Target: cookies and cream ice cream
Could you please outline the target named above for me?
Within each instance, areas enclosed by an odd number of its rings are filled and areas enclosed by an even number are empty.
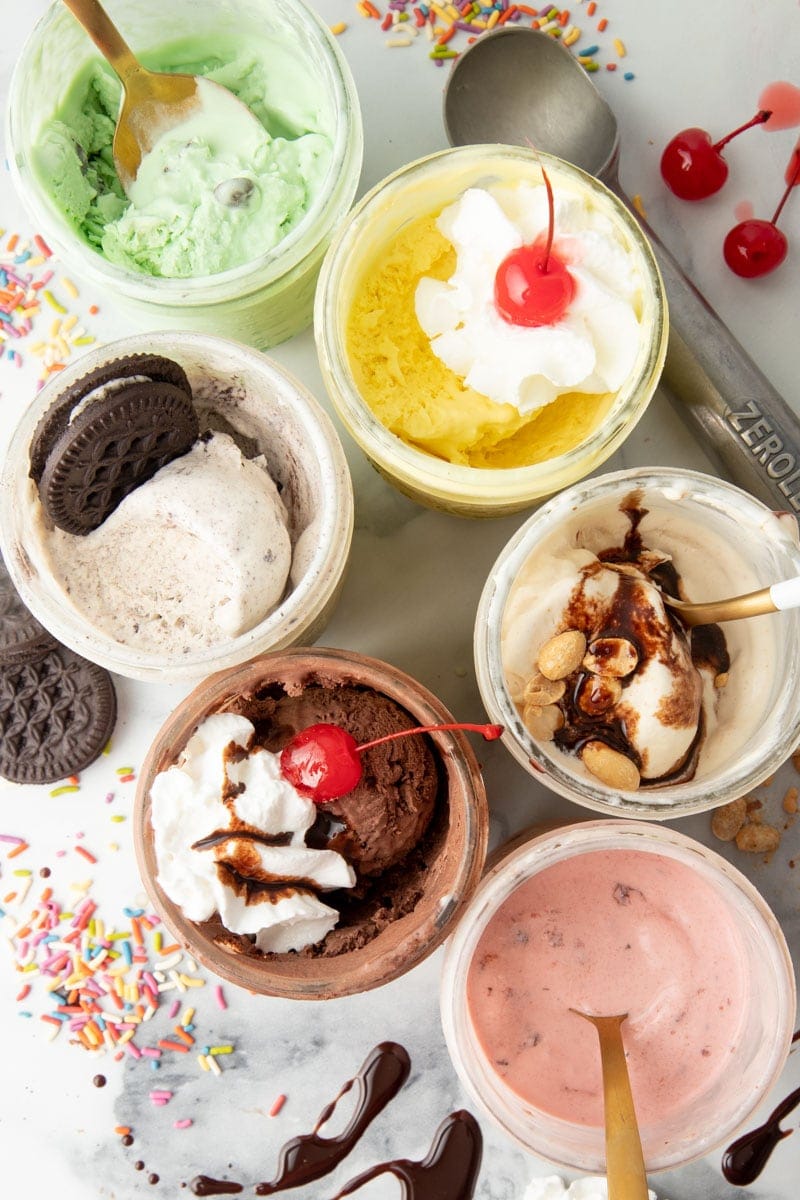
[[[630,378],[650,332],[643,320],[645,282],[642,262],[620,225],[599,209],[589,192],[555,187],[555,249],[572,277],[575,295],[559,320],[533,328],[507,320],[498,307],[496,285],[499,267],[515,249],[539,243],[548,233],[548,203],[541,175],[538,180],[522,179],[467,188],[452,203],[409,220],[365,261],[355,285],[346,328],[348,362],[360,395],[383,425],[407,443],[454,464],[503,468],[524,466],[557,457],[582,442],[607,416],[621,387]]]
[[[749,622],[687,629],[663,596],[703,600],[745,591],[750,568],[718,534],[655,498],[634,490],[620,500],[572,509],[564,524],[538,544],[514,580],[504,612],[501,639],[505,684],[530,735],[558,762],[623,794],[647,787],[649,803],[661,803],[660,787],[702,777],[727,763],[750,733],[767,691],[758,623]]]
[[[113,264],[138,272],[173,278],[208,276],[245,264],[273,249],[306,218],[320,193],[331,165],[335,117],[323,81],[291,40],[276,33],[253,37],[221,31],[153,48],[139,47],[144,64],[154,70],[199,75],[231,91],[252,114],[252,119],[200,82],[202,104],[185,122],[162,136],[144,160],[127,197],[113,166],[112,143],[121,97],[120,82],[105,61],[94,58],[77,73],[38,138],[32,159],[40,182],[69,223],[91,247]]]
[[[129,494],[98,528],[82,537],[42,524],[41,535],[46,562],[67,600],[96,626],[118,642],[151,652],[208,646],[234,638],[257,625],[280,601],[289,582],[292,554],[287,512],[262,456],[245,457],[236,442],[227,433],[211,432],[200,438],[188,453],[172,461]]]

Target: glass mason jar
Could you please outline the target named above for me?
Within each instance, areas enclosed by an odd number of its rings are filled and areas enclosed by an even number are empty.
[[[310,324],[318,269],[333,230],[351,205],[359,180],[363,147],[361,115],[351,72],[327,26],[302,0],[173,0],[168,4],[155,0],[108,0],[106,8],[137,56],[170,44],[187,43],[187,30],[193,39],[239,38],[243,41],[273,36],[304,62],[304,70],[318,81],[331,117],[332,157],[321,191],[299,224],[279,244],[242,265],[212,275],[190,278],[158,277],[110,263],[79,235],[50,197],[35,169],[34,147],[83,65],[99,55],[87,35],[64,5],[55,2],[36,25],[23,48],[12,79],[7,118],[8,160],[16,188],[42,235],[80,278],[97,290],[101,298],[108,295],[143,329],[195,329],[232,337],[263,349],[285,340]]]
[[[447,150],[415,161],[386,178],[361,199],[340,227],[323,262],[315,306],[314,327],[323,378],[334,405],[345,426],[380,473],[398,489],[422,504],[467,516],[498,516],[528,507],[592,472],[623,442],[645,410],[660,377],[666,351],[668,324],[666,297],[653,253],[634,217],[604,185],[573,166],[551,156],[512,146],[482,145]],[[596,427],[567,451],[531,465],[507,467],[477,467],[449,462],[400,439],[377,418],[359,390],[347,343],[348,318],[356,295],[375,262],[407,224],[422,216],[435,216],[469,188],[523,182],[540,184],[544,166],[555,189],[590,199],[591,207],[611,222],[617,237],[633,260],[641,278],[640,342],[631,371]]]

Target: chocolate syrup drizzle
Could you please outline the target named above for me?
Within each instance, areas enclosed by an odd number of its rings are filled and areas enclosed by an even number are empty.
[[[368,1126],[403,1086],[410,1072],[410,1061],[407,1051],[399,1043],[383,1042],[372,1050],[355,1076],[344,1084],[336,1098],[323,1109],[311,1133],[291,1138],[279,1151],[278,1172],[274,1180],[255,1185],[255,1195],[265,1196],[307,1184],[333,1171],[354,1147]],[[401,1181],[403,1200],[469,1200],[473,1196],[482,1158],[482,1136],[478,1124],[469,1112],[460,1110],[449,1115],[438,1128],[429,1152],[422,1161],[399,1159],[377,1165],[349,1181],[333,1200],[339,1200],[380,1174],[392,1174]],[[345,1129],[337,1137],[321,1138],[319,1131],[332,1115],[339,1101],[355,1085],[357,1089],[356,1108]],[[242,1193],[243,1185],[236,1181],[220,1180],[199,1173],[188,1184],[189,1191],[200,1197]]]
[[[348,1182],[332,1199],[338,1200],[352,1193],[369,1181],[383,1174],[393,1174],[401,1183],[403,1200],[468,1200],[473,1196],[479,1173],[482,1156],[482,1136],[478,1124],[468,1111],[459,1110],[447,1116],[436,1131],[431,1148],[422,1161],[398,1159],[369,1168]]]
[[[791,1134],[792,1130],[780,1130],[780,1122],[800,1104],[800,1087],[788,1095],[773,1111],[763,1124],[739,1137],[726,1148],[722,1160],[722,1173],[728,1181],[737,1186],[744,1186],[754,1182],[760,1174],[778,1143]]]
[[[641,768],[641,759],[629,741],[623,720],[603,712],[587,713],[580,703],[584,689],[591,689],[596,682],[589,672],[581,668],[567,682],[567,691],[559,703],[565,718],[564,726],[554,734],[554,743],[564,751],[576,753],[589,741],[597,740],[622,753]],[[621,545],[598,552],[597,557],[601,563],[635,565],[645,572],[663,593],[680,599],[680,578],[672,562],[660,563],[645,571],[640,564],[645,550],[639,527],[648,510],[640,506],[641,492],[633,492],[619,506],[631,524]],[[637,616],[639,606],[637,602],[638,582],[634,577],[621,574],[609,624],[594,634],[594,638],[623,638],[635,647],[641,665],[658,650],[658,642],[652,638]],[[724,635],[717,624],[694,627],[688,639],[692,661],[697,669],[706,668],[716,674],[728,672],[730,661]],[[656,787],[691,779],[694,775],[705,726],[701,713],[696,734],[682,762],[669,773],[657,778],[642,779],[642,787]],[[577,611],[565,613],[570,627],[583,628],[585,615],[578,601]],[[681,637],[687,637],[686,630],[676,611],[666,608],[667,617]],[[619,681],[624,689],[634,679],[634,674]]]
[[[410,1059],[406,1050],[397,1043],[383,1042],[372,1050],[355,1076],[344,1084],[337,1096],[322,1111],[311,1133],[297,1136],[285,1144],[279,1154],[278,1173],[274,1181],[258,1183],[255,1188],[256,1195],[263,1196],[309,1183],[331,1172],[352,1149],[370,1123],[403,1086],[410,1072]],[[355,1085],[358,1093],[355,1111],[344,1130],[335,1138],[322,1138],[318,1131],[331,1117],[339,1101]]]

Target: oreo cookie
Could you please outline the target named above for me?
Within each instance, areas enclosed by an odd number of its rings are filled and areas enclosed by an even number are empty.
[[[76,535],[83,535],[98,527],[127,495],[154,475],[162,466],[187,452],[199,436],[198,416],[187,394],[172,384],[148,382],[130,382],[89,405],[74,418],[58,439],[48,455],[39,484],[39,494],[45,513],[56,526]]]
[[[167,383],[184,391],[191,402],[192,392],[185,371],[178,363],[162,356],[144,353],[138,353],[119,358],[96,368],[68,386],[50,406],[40,420],[32,436],[29,453],[31,478],[38,484],[42,476],[47,459],[54,445],[68,427],[73,410],[94,391],[100,388],[108,388],[136,376],[145,377],[155,383]]]
[[[18,783],[51,783],[82,770],[99,756],[113,731],[116,718],[116,697],[110,673],[58,643],[35,661],[0,667],[0,776]]]
[[[20,597],[0,556],[0,667],[19,664],[37,659],[58,643],[29,611]]]

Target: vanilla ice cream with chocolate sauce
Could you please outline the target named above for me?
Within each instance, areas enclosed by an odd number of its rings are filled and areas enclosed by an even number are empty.
[[[686,630],[677,614],[665,606],[662,593],[687,599],[681,576],[667,551],[644,545],[640,525],[647,512],[640,493],[631,493],[618,507],[630,524],[621,544],[592,550],[573,545],[550,558],[537,559],[536,587],[524,590],[529,601],[535,591],[536,618],[510,601],[505,623],[504,662],[511,694],[532,734],[568,754],[579,756],[588,772],[621,792],[693,779],[706,738],[717,728],[719,700],[727,683],[731,662],[725,636],[715,624]]]

